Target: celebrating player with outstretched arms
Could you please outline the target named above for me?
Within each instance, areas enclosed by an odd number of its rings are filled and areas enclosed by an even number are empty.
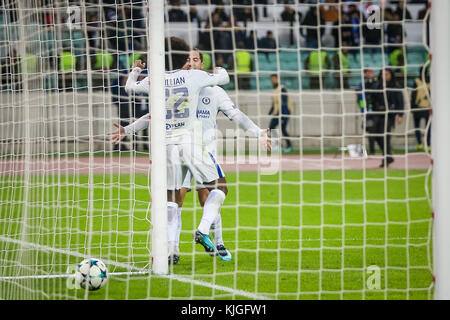
[[[216,68],[213,75],[200,70],[182,70],[188,56],[189,48],[182,39],[170,38],[172,51],[185,51],[187,54],[171,54],[172,66],[176,69],[166,72],[164,81],[166,96],[166,134],[167,156],[167,176],[168,222],[176,220],[178,207],[182,205],[182,198],[180,192],[183,183],[188,173],[211,190],[205,202],[202,218],[198,227],[194,234],[195,241],[203,245],[207,251],[217,251],[209,236],[210,225],[215,221],[226,195],[227,190],[222,186],[218,184],[219,174],[213,158],[203,152],[202,144],[194,140],[194,130],[197,117],[197,106],[200,90],[205,87],[225,84],[229,82],[229,76],[224,68]],[[137,81],[139,75],[143,68],[135,63],[133,69],[128,78],[125,88],[127,92],[140,93],[149,92],[149,81],[148,77],[141,81]],[[169,259],[174,256],[174,252],[169,252]],[[119,128],[119,135],[123,131]],[[115,138],[115,133],[113,133],[113,141]],[[175,263],[175,258],[170,262]]]
[[[220,111],[230,119],[239,124],[247,136],[261,138],[268,150],[271,150],[270,141],[267,136],[267,130],[260,129],[256,124],[237,108],[223,89],[218,86],[202,88],[198,101],[197,118],[201,120],[203,141],[207,153],[216,164],[217,172],[219,176],[218,184],[223,192],[227,194],[226,180],[223,171],[218,163],[216,159],[216,145],[217,115]],[[186,193],[191,187],[193,177],[191,172],[187,172],[180,194],[181,199],[177,200],[178,205],[176,219],[169,220],[169,248],[171,248],[173,263],[177,262],[179,258],[179,241],[181,230],[181,214],[182,204]],[[219,213],[213,223],[211,229],[217,250],[222,260],[231,260],[231,254],[226,248],[223,241],[221,217]],[[126,135],[147,128],[149,124],[149,113],[124,128],[117,124],[114,125],[118,128],[113,137],[113,141],[118,142]],[[192,69],[201,70],[204,66],[201,52],[196,50],[192,50],[183,69]],[[200,204],[204,206],[212,189],[208,186],[197,180],[196,188],[198,192]],[[204,249],[212,255],[216,252],[206,245]],[[134,65],[140,65],[139,60]]]

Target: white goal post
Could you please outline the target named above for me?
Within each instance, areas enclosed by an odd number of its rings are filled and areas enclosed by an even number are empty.
[[[449,195],[450,185],[450,144],[448,140],[450,136],[450,88],[449,84],[450,66],[450,2],[446,0],[433,0],[431,15],[431,38],[432,68],[431,77],[433,109],[432,145],[437,146],[432,150],[433,162],[433,198],[434,220],[434,239],[433,254],[434,260],[435,300],[450,300],[450,255],[449,251],[450,239],[450,199]]]
[[[152,222],[152,249],[153,261],[152,272],[156,274],[168,274],[168,268],[167,215],[166,168],[167,164],[166,159],[165,132],[165,106],[164,79],[165,68],[164,37],[164,0],[148,1],[149,9],[149,55],[150,84],[161,84],[159,85],[150,85],[151,127],[151,152],[152,156],[151,185],[152,206],[151,210]]]

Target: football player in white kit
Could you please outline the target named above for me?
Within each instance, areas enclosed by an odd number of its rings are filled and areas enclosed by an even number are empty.
[[[237,123],[247,136],[263,139],[265,145],[270,151],[270,141],[267,135],[269,129],[263,130],[258,127],[248,116],[241,112],[229,97],[225,90],[218,86],[204,87],[200,93],[200,98],[198,104],[197,117],[200,121],[201,119],[203,142],[208,153],[215,162],[219,176],[218,182],[227,192],[225,175],[217,160],[217,145],[216,141],[217,119],[218,112],[222,112],[227,118]],[[232,260],[232,255],[226,248],[224,244],[222,232],[222,221],[220,212],[211,227],[211,232],[213,236],[215,245],[217,249],[217,254],[205,246],[205,250],[211,255],[218,254],[226,261]],[[203,54],[195,49],[190,52],[189,57],[183,69],[191,69],[200,70],[204,69]],[[197,183],[196,187],[200,204],[203,207],[211,190],[207,186]],[[181,192],[182,200],[191,188],[193,177],[188,173],[186,176]],[[179,242],[181,230],[181,213],[182,207],[179,205],[177,217],[178,221],[176,243],[176,251],[179,252]]]
[[[214,75],[198,70],[182,70],[189,53],[189,48],[184,40],[172,36],[170,49],[174,52],[186,51],[186,54],[170,53],[173,70],[165,73],[166,107],[166,134],[167,156],[167,185],[169,237],[169,263],[177,264],[179,256],[174,247],[176,233],[170,230],[171,226],[176,226],[171,221],[177,221],[177,212],[183,201],[180,191],[186,176],[190,172],[195,179],[211,189],[204,205],[202,218],[198,227],[194,234],[194,240],[199,243],[209,252],[218,252],[210,238],[209,233],[211,225],[215,220],[226,195],[227,190],[218,184],[219,175],[216,165],[210,155],[203,151],[203,145],[194,139],[194,132],[197,115],[197,106],[200,90],[206,86],[222,85],[229,82],[229,76],[225,69],[216,67]],[[138,60],[133,65],[132,71],[129,75],[125,89],[129,93],[149,93],[149,77],[145,78],[141,81],[136,81],[145,66]],[[111,133],[113,142],[117,143],[122,140],[125,134],[137,130],[146,122],[148,127],[149,116],[145,115],[132,124],[124,128],[117,124],[113,124],[119,129]],[[166,67],[169,66],[166,53]],[[226,260],[220,255],[221,260]]]

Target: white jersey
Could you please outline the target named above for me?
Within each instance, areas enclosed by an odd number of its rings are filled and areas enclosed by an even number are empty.
[[[239,127],[244,130],[246,135],[250,137],[259,137],[262,131],[251,119],[239,110],[223,89],[217,86],[203,88],[200,92],[197,111],[197,121],[201,126],[201,136],[197,138],[202,141],[201,143],[206,146],[206,149],[214,155],[216,155],[216,142],[217,116],[220,111],[231,120],[239,124]],[[148,127],[150,122],[150,115],[147,114],[124,128],[127,135],[144,129]]]
[[[198,103],[197,118],[202,122],[202,130],[203,142],[208,151],[209,151],[216,155],[216,140],[217,118],[218,113],[221,112],[231,120],[231,119],[240,112],[237,107],[229,97],[225,90],[218,86],[208,87],[202,89],[200,93],[200,98]]]
[[[228,83],[229,77],[226,71],[220,68],[217,73],[213,74],[198,70],[176,70],[165,73],[166,114],[166,135],[168,144],[173,143],[187,142],[192,139],[191,135],[197,118],[197,106],[199,99],[199,94],[201,89],[209,86]],[[138,93],[149,92],[149,77],[146,78],[141,81],[136,81],[141,69],[136,67],[131,73],[127,81],[126,90]]]

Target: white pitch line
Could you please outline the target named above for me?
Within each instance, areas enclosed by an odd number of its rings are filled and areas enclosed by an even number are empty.
[[[38,250],[45,251],[49,251],[73,256],[78,257],[83,259],[88,258],[87,256],[78,252],[71,251],[60,249],[58,249],[47,246],[23,241],[2,236],[0,236],[0,240],[3,241],[17,244],[22,246],[34,248]],[[128,264],[122,263],[115,261],[106,259],[102,259],[106,264],[110,264],[119,267],[132,270],[140,271],[145,270]]]
[[[254,294],[246,291],[233,289],[225,286],[217,285],[207,282],[199,280],[192,279],[186,278],[176,275],[169,275],[167,276],[159,276],[164,278],[168,278],[182,282],[189,283],[196,285],[207,287],[211,288],[212,289],[223,291],[230,293],[234,295],[242,296],[258,300],[270,300],[270,298],[266,297],[266,296]]]
[[[152,275],[152,277],[157,277],[175,280],[177,281],[210,288],[216,290],[227,292],[231,294],[259,300],[266,300],[271,299],[265,296],[259,295],[249,292],[243,290],[239,290],[199,280],[191,279],[172,274],[173,275]],[[60,249],[56,249],[48,246],[31,243],[2,236],[0,236],[0,240],[3,241],[18,244],[23,246],[35,248],[36,250],[49,251],[69,255],[85,259],[86,256],[78,252],[68,251]],[[127,275],[146,274],[150,273],[150,270],[140,268],[111,260],[102,259],[105,263],[131,270],[136,270],[136,272],[125,272],[109,273],[114,276]],[[74,276],[70,274],[61,274],[59,275],[45,275],[23,276],[10,276],[0,277],[0,280],[32,279],[45,278],[61,278]]]
[[[64,274],[57,274],[39,275],[17,276],[4,276],[0,277],[0,280],[17,280],[38,279],[46,279],[67,278],[72,278],[76,276],[72,273],[68,273]],[[148,271],[142,271],[140,272],[108,272],[108,277],[113,276],[133,275],[142,274],[147,274],[150,272]]]

